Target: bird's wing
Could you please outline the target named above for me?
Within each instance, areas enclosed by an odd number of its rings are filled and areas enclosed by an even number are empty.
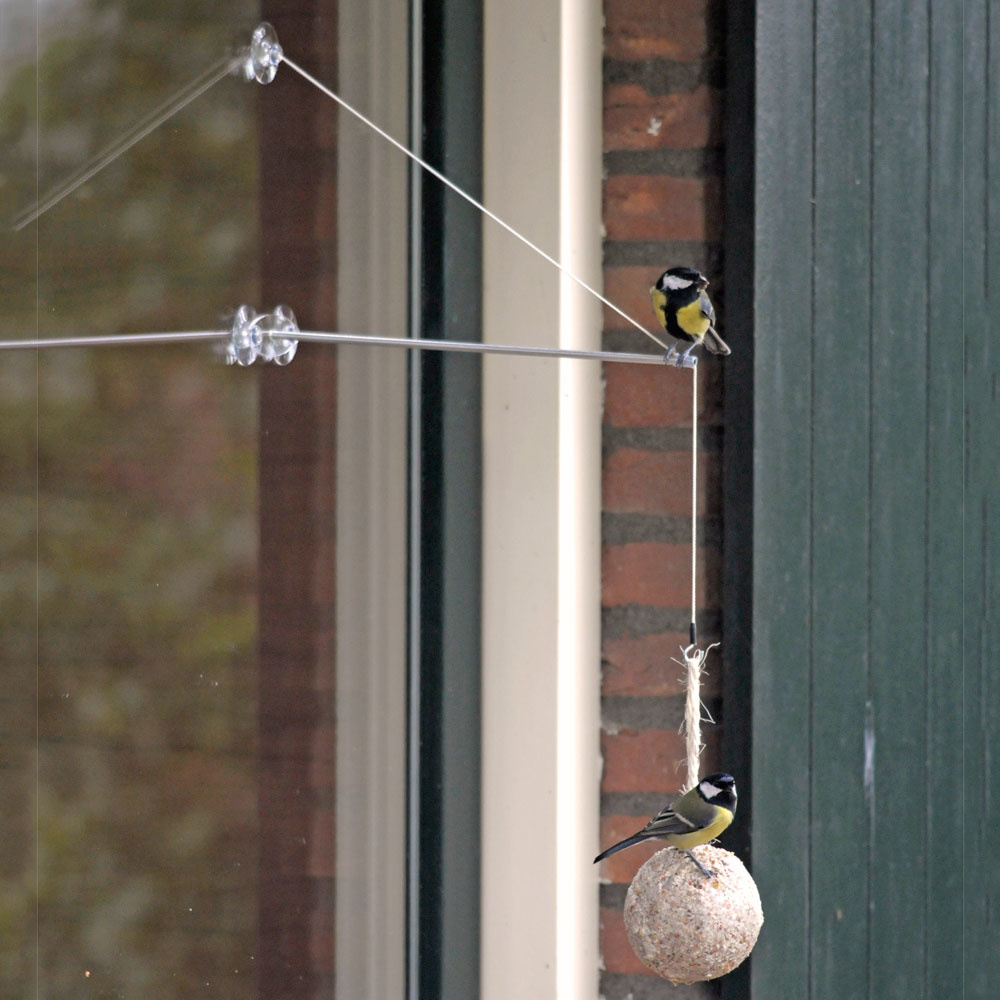
[[[709,298],[705,292],[701,291],[699,295],[699,300],[702,313],[708,320],[711,325],[714,325],[716,318],[714,308]]]
[[[653,818],[642,831],[644,835],[657,837],[669,834],[681,834],[690,833],[703,827],[701,825],[675,813],[669,805]]]

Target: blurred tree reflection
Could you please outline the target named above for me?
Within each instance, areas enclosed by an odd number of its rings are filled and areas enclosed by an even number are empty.
[[[7,354],[0,359],[0,650],[6,684],[0,704],[0,977],[4,997],[253,997],[257,863],[255,773],[257,481],[256,375],[218,365],[207,349],[146,347]],[[12,234],[9,219],[74,171],[250,33],[257,7],[241,3],[131,2],[20,6],[22,25],[37,12],[39,58],[12,58],[0,83],[0,217],[7,232],[0,242],[0,332],[6,338],[222,326],[224,311],[257,298],[257,144],[252,87],[225,79],[33,224]]]

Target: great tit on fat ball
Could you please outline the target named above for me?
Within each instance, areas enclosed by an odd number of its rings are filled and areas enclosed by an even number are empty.
[[[712,354],[729,355],[730,349],[714,329],[715,311],[705,289],[710,282],[698,271],[687,267],[675,267],[664,272],[650,290],[654,310],[659,321],[667,333],[679,340],[690,342],[688,348],[678,358],[684,359],[696,345],[703,344]],[[678,357],[675,344],[667,354],[668,363]]]
[[[703,873],[711,878],[715,873],[702,865],[689,848],[712,841],[732,823],[737,805],[737,794],[733,777],[724,773],[713,773],[704,778],[700,782],[658,813],[643,829],[600,853],[595,859],[594,864],[617,852],[646,840],[656,838],[665,840],[669,845],[685,851]]]

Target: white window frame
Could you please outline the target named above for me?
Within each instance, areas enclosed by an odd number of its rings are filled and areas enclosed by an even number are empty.
[[[598,895],[594,865],[599,809],[600,545],[601,371],[595,362],[539,361],[492,356],[484,361],[483,816],[481,996],[486,1000],[596,997],[598,988]],[[485,7],[484,133],[484,203],[595,287],[601,282],[601,6],[576,0],[539,4],[533,0],[487,0]],[[599,350],[602,312],[596,300],[489,222],[484,227],[484,341]]]
[[[598,988],[597,828],[599,811],[600,501],[601,371],[595,362],[486,356],[483,363],[483,549],[481,995],[485,1000],[596,997]],[[402,997],[405,977],[405,658],[406,359],[403,351],[340,348],[338,359],[337,800],[336,997]],[[596,287],[601,281],[601,10],[597,4],[486,0],[484,14],[484,203]],[[385,295],[386,276],[406,274],[406,253],[397,221],[407,218],[405,164],[399,154],[346,127],[338,134],[339,327],[357,332],[403,332],[406,320],[405,281],[398,297]],[[599,350],[602,315],[598,302],[490,222],[484,221],[484,341]],[[340,6],[342,88],[395,136],[407,135],[407,2],[346,0]]]

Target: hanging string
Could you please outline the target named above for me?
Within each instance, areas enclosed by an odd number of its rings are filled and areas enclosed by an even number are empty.
[[[696,610],[697,604],[697,523],[698,421],[697,368],[692,373],[692,416],[691,535],[691,609],[689,635],[689,645],[682,650],[684,661],[675,661],[685,666],[685,707],[681,730],[685,737],[685,766],[686,774],[685,791],[695,786],[699,780],[700,760],[704,747],[701,732],[701,724],[704,712],[709,722],[713,721],[702,702],[700,694],[701,679],[707,654],[719,644],[714,642],[705,651],[697,648]]]
[[[686,781],[683,790],[685,791],[695,786],[699,779],[700,759],[704,746],[701,734],[701,724],[704,712],[705,721],[714,722],[700,698],[700,684],[706,658],[709,652],[720,644],[714,643],[704,650],[689,646],[683,650],[683,664],[686,669],[684,681],[686,691],[684,716],[681,727],[685,737],[685,759]]]
[[[697,544],[697,513],[698,431],[698,386],[697,367],[692,372],[692,462],[691,485],[692,489],[691,500],[691,611],[689,637],[689,642],[693,647],[697,642],[696,615]]]
[[[703,748],[700,725],[701,721],[700,680],[704,655],[698,655],[699,651],[695,650],[692,656],[689,648],[685,653],[684,663],[686,668],[685,680],[686,694],[683,727],[685,737],[686,783],[683,790],[693,787],[698,783],[701,752]]]

